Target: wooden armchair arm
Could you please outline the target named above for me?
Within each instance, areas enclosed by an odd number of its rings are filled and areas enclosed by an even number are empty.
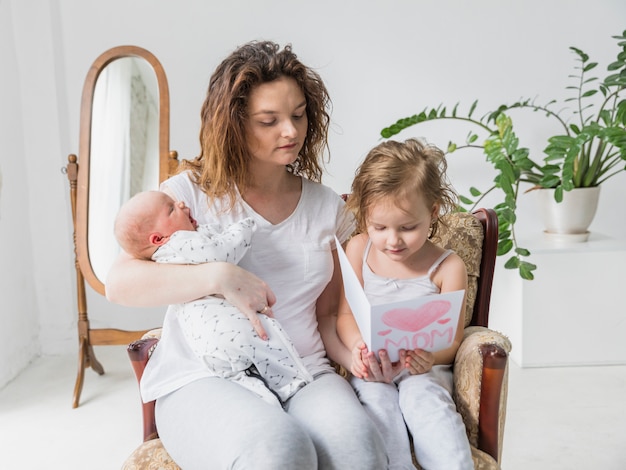
[[[138,340],[132,343],[126,348],[135,374],[138,382],[139,383],[153,348],[157,345],[158,338],[151,337]],[[155,414],[154,410],[155,406],[155,400],[147,403],[142,403],[143,425],[143,436],[144,442],[159,437],[156,429]]]
[[[508,354],[499,344],[484,344],[479,347],[483,362],[478,428],[478,448],[491,455],[496,461],[500,462],[500,438],[502,434],[503,419],[500,411],[506,403],[501,403],[501,399],[506,400],[506,393],[502,395],[502,389],[506,372]]]
[[[478,449],[490,455],[497,461],[501,452],[508,382],[507,369],[508,354],[511,349],[511,342],[502,334],[484,327],[467,327],[464,332],[464,338],[455,357],[454,370],[454,400],[467,428],[470,443]]]

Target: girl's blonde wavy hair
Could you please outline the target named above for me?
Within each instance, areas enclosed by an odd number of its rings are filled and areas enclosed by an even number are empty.
[[[357,232],[366,232],[369,207],[384,198],[391,197],[401,200],[415,193],[423,198],[428,208],[438,203],[440,207],[438,216],[456,210],[458,201],[457,195],[448,181],[446,176],[447,164],[443,152],[435,146],[416,139],[409,139],[404,142],[392,141],[385,141],[372,149],[357,170],[346,207],[354,213],[357,224]],[[441,217],[436,217],[432,223],[429,238],[436,236]]]

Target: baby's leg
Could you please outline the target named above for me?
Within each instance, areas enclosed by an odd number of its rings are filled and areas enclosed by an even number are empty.
[[[204,299],[203,301],[188,303],[178,316],[190,346],[196,355],[202,358],[213,373],[218,376],[233,379],[245,386],[252,380],[257,393],[259,379],[243,375],[253,364],[268,387],[276,393],[281,401],[285,401],[304,385],[312,381],[312,377],[306,369],[292,343],[278,322],[264,315],[259,316],[268,336],[268,340],[260,339],[248,318],[227,302],[220,299]]]
[[[313,381],[313,377],[306,368],[287,333],[283,330],[279,322],[275,319],[259,314],[261,322],[268,336],[267,340],[260,339],[251,327],[249,339],[253,340],[249,345],[242,344],[243,349],[247,347],[253,358],[253,362],[261,376],[268,382],[270,388],[275,391],[283,402],[289,398],[305,385]],[[244,316],[239,312],[238,315]],[[250,324],[248,319],[245,320]]]

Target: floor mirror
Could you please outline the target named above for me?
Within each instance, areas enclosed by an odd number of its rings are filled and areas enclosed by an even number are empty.
[[[113,221],[122,204],[139,191],[158,188],[159,184],[176,170],[178,162],[176,152],[169,150],[169,90],[163,67],[151,52],[136,46],[120,46],[105,51],[93,62],[86,76],[81,100],[78,155],[70,153],[66,170],[69,181],[71,208],[74,227],[74,236],[78,317],[78,368],[72,403],[73,409],[79,405],[86,369],[91,368],[98,374],[104,374],[104,368],[94,355],[93,345],[125,345],[137,339],[146,331],[130,331],[117,328],[90,328],[86,291],[87,284],[98,294],[105,296],[104,280],[113,261],[120,251],[113,235]]]

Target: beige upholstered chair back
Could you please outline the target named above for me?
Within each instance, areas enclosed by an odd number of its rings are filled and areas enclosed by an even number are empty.
[[[484,233],[482,224],[475,216],[469,213],[458,212],[444,216],[440,222],[438,231],[432,241],[447,249],[451,249],[459,255],[465,263],[468,274],[468,284],[466,300],[465,327],[470,324],[476,299],[482,254]]]

